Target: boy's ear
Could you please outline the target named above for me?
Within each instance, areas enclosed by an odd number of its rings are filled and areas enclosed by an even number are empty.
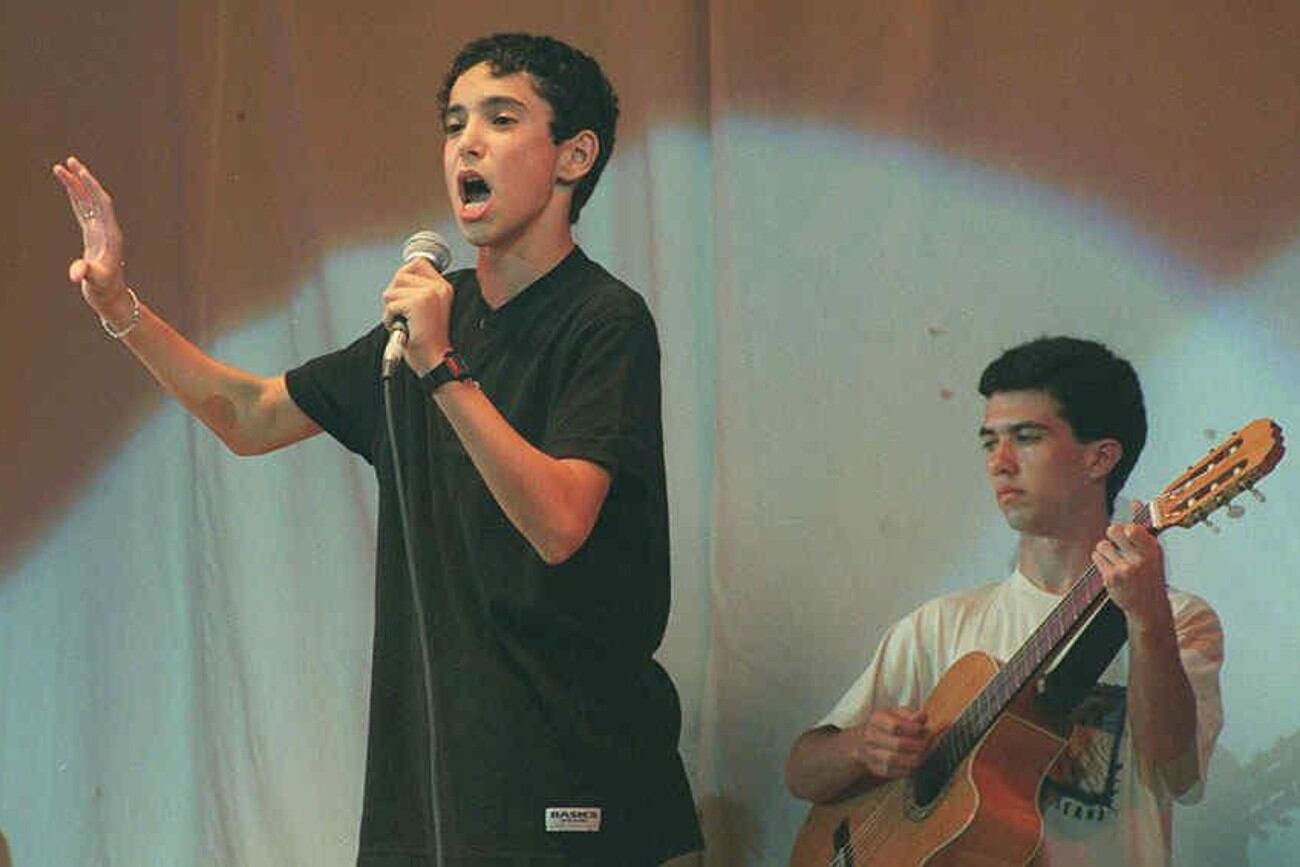
[[[557,172],[557,176],[560,182],[567,185],[576,185],[592,169],[599,153],[600,145],[598,137],[592,130],[582,130],[561,144],[561,152]]]
[[[1095,479],[1104,479],[1121,459],[1123,454],[1123,446],[1119,441],[1111,438],[1104,438],[1088,444],[1090,453],[1089,460],[1089,467],[1090,475]]]

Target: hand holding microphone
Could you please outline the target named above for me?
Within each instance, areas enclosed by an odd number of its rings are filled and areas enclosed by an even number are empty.
[[[427,261],[440,275],[450,265],[452,256],[447,244],[437,233],[423,229],[410,236],[402,247],[402,260],[406,264],[395,276],[383,295],[386,308],[385,318],[390,331],[390,336],[383,355],[382,374],[385,379],[389,378],[403,357],[404,350],[409,339],[409,330],[405,311],[409,309],[412,298],[425,299],[429,291],[428,277],[407,266],[421,260]],[[442,335],[445,341],[450,315],[450,289],[440,294],[434,286],[435,297],[433,301],[436,311],[440,302]],[[402,311],[389,315],[387,309],[398,305]]]

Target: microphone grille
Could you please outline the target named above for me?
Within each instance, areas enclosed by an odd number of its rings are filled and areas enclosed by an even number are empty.
[[[430,230],[420,230],[411,235],[402,246],[402,262],[409,262],[416,258],[426,258],[440,274],[450,266],[452,259],[451,249],[439,234]]]

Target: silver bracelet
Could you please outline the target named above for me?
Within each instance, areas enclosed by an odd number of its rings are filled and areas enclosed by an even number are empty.
[[[125,288],[132,301],[132,308],[127,323],[120,330],[113,327],[105,317],[100,317],[101,324],[107,334],[114,339],[122,339],[137,327],[141,320],[141,305],[137,295],[129,286]]]

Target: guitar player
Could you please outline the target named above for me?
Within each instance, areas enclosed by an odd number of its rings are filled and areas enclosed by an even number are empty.
[[[984,370],[978,388],[986,403],[979,434],[996,503],[1018,536],[1016,568],[1004,581],[946,595],[923,604],[886,631],[868,667],[822,722],[797,738],[786,761],[785,779],[792,794],[820,805],[912,773],[921,765],[934,734],[921,705],[951,664],[974,649],[1006,661],[1046,617],[1075,578],[1094,564],[1127,629],[1127,642],[1075,708],[1069,743],[1038,789],[1044,836],[1032,863],[1039,865],[1165,865],[1170,861],[1172,803],[1198,801],[1222,716],[1218,679],[1224,637],[1217,616],[1204,600],[1166,586],[1161,548],[1150,532],[1136,524],[1111,523],[1115,497],[1138,459],[1147,433],[1141,388],[1132,366],[1096,342],[1067,337],[1044,337],[1007,350]]]

